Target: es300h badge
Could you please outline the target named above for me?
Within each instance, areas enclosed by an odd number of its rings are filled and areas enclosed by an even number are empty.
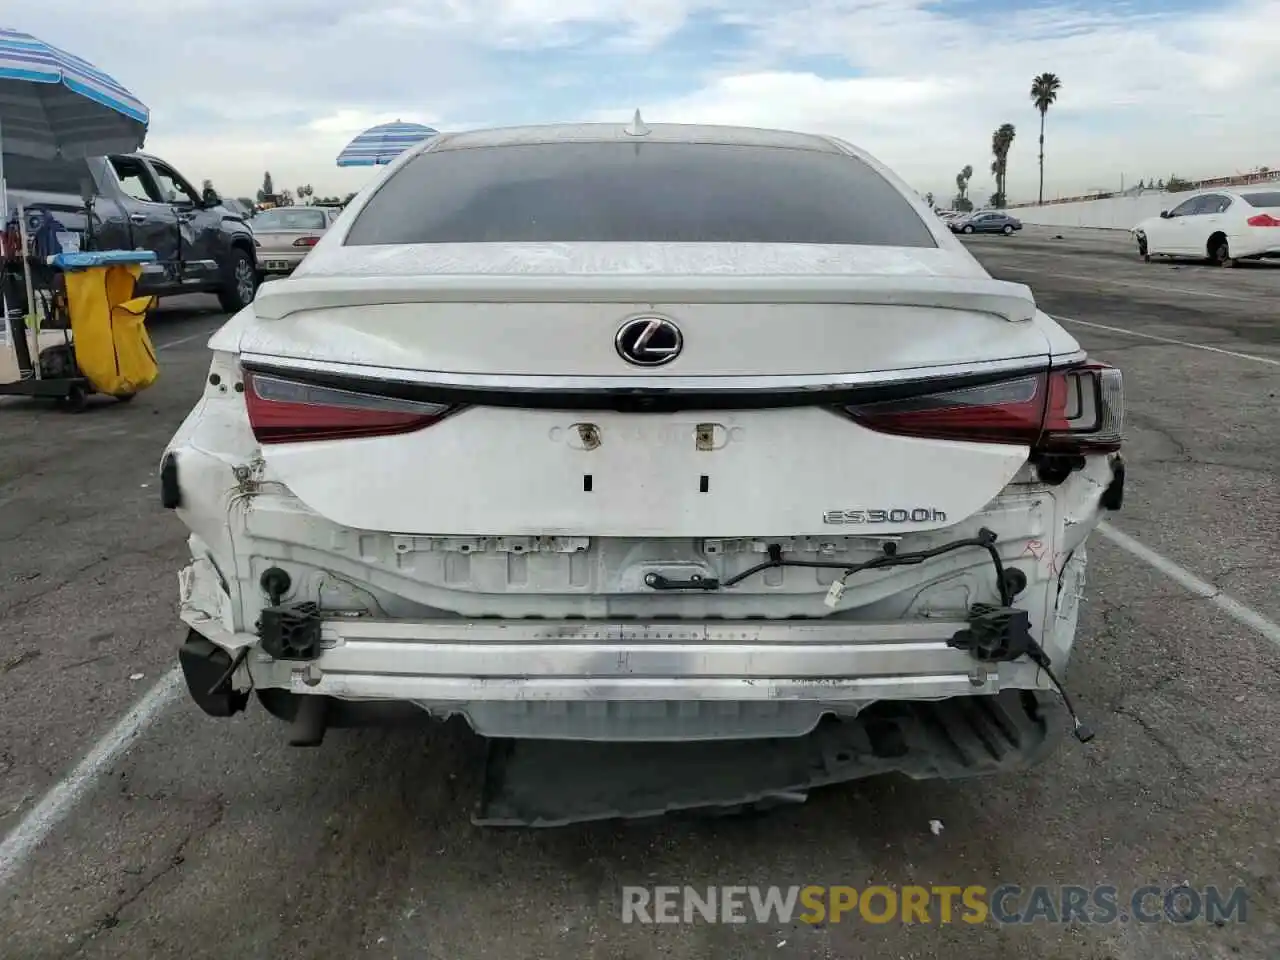
[[[932,507],[909,508],[830,510],[824,512],[823,519],[825,524],[877,524],[940,523],[948,520],[945,512]]]

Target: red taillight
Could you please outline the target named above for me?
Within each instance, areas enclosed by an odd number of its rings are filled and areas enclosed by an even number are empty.
[[[312,236],[307,237],[302,237],[298,238],[293,242],[293,246],[298,247],[314,247],[319,241],[321,237]]]
[[[457,409],[449,405],[404,400],[331,388],[256,373],[245,375],[245,395],[248,415],[255,437],[262,443],[281,443],[383,436],[412,432],[433,424]]]
[[[1256,227],[1280,227],[1280,218],[1277,218],[1268,213],[1264,213],[1250,217],[1247,221],[1248,225]]]
[[[1105,364],[1095,363],[1047,373],[1032,374],[994,383],[939,392],[898,400],[884,401],[847,407],[848,415],[866,427],[885,433],[964,441],[1021,444],[1041,450],[1069,452],[1115,450],[1120,448],[1123,413],[1123,383],[1120,371]]]

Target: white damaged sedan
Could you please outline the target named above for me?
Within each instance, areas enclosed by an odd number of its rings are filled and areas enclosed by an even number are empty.
[[[1019,766],[1042,755],[1067,720],[1056,687],[1073,647],[1090,530],[1122,501],[1122,380],[1037,307],[1028,287],[994,280],[901,180],[863,152],[834,138],[743,128],[645,124],[634,122],[443,133],[403,156],[351,204],[290,279],[272,284],[214,335],[205,392],[170,443],[160,466],[164,501],[190,530],[191,564],[181,573],[182,663],[194,701],[215,717],[243,710],[251,687],[269,712],[291,723],[293,743],[318,744],[326,728],[415,716],[462,717],[481,735],[513,741],[712,742],[820,738],[826,782],[894,769],[915,777],[964,776]]]
[[[1143,221],[1132,229],[1141,258],[1148,261],[1154,256],[1190,257],[1207,259],[1221,266],[1231,266],[1238,260],[1280,257],[1280,188],[1260,186],[1206,190],[1191,195],[1173,207]]]

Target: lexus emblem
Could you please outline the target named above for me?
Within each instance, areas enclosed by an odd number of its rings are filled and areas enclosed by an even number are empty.
[[[639,366],[659,366],[671,362],[679,355],[683,347],[683,336],[679,328],[672,322],[661,317],[643,316],[630,319],[620,327],[615,337],[615,346],[620,356],[629,363]]]

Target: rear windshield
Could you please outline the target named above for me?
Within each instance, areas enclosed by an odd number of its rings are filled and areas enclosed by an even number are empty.
[[[842,154],[786,148],[696,143],[589,143],[519,144],[426,152],[408,163],[379,188],[353,224],[345,243],[352,245],[476,242],[714,242],[840,244],[933,247],[937,244],[921,217],[895,187],[862,161]]]
[[[1273,207],[1280,207],[1280,191],[1268,191],[1266,192],[1254,192],[1241,194],[1242,198],[1251,206],[1256,208]]]
[[[257,230],[314,230],[323,229],[326,225],[326,217],[323,211],[314,209],[279,208],[261,212],[253,218],[252,225]]]

